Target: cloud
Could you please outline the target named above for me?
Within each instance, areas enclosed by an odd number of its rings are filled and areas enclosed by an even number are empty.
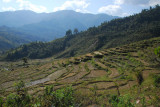
[[[12,2],[11,1],[11,0],[1,0],[6,3]]]
[[[104,13],[115,16],[124,16],[129,15],[127,13],[123,13],[122,8],[118,5],[106,5],[108,6],[104,6],[100,8],[99,8],[98,12],[103,13]]]
[[[77,10],[79,12],[87,12],[86,8],[89,6],[89,3],[86,2],[86,0],[72,0],[68,1],[64,2],[65,3],[61,5],[63,6],[57,7],[56,6],[53,10],[55,13],[55,11],[64,10],[75,10],[76,11]]]
[[[160,0],[115,0],[114,3],[115,4],[119,5],[126,4],[136,5],[145,6],[153,6],[157,4],[160,4]]]
[[[31,10],[39,13],[44,12],[48,11],[47,10],[47,8],[43,6],[39,5],[32,4],[30,1],[24,0],[16,0],[17,3],[19,3],[19,10]]]
[[[2,7],[2,10],[5,11],[15,11],[16,9],[12,7]]]
[[[156,6],[154,5],[160,4],[160,0],[150,0],[149,3],[150,6]]]

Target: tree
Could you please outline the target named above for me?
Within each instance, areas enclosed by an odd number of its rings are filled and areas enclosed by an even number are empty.
[[[74,29],[74,34],[77,34],[79,32],[77,28]]]
[[[66,36],[71,36],[72,34],[72,30],[70,29],[66,31]]]
[[[160,59],[160,47],[156,47],[158,48],[155,48],[154,52],[156,56],[157,55]]]
[[[23,59],[22,57],[23,63],[24,67],[28,62],[27,58],[25,56]]]

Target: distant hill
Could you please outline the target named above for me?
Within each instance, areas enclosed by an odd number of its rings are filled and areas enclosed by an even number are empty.
[[[32,38],[31,35],[23,34],[25,33],[15,31],[12,29],[8,27],[4,26],[3,26],[1,27],[0,28],[0,51],[5,51],[11,48],[14,48],[19,46],[20,45],[34,41],[36,41],[36,37],[35,39],[32,35]]]
[[[23,32],[43,38],[43,40],[51,41],[52,39],[63,37],[66,31],[66,30],[71,29],[77,28],[80,31],[85,30],[90,27],[99,25],[103,22],[105,21],[109,21],[119,17],[111,16],[110,16],[106,14],[97,14],[97,15],[85,13],[79,13],[71,10],[67,10],[50,13],[36,13],[32,11],[24,10],[19,10],[21,11],[7,12],[0,12],[0,21],[1,19],[0,26],[6,25],[4,26],[14,27],[15,29],[15,30]]]
[[[148,10],[144,9],[141,13],[131,16],[123,18],[115,19],[111,21],[102,23],[100,26],[96,27],[90,27],[87,31],[81,32],[77,34],[71,34],[60,39],[55,40],[51,42],[45,43],[41,42],[35,43],[31,43],[20,47],[13,51],[10,51],[6,57],[6,59],[12,60],[17,59],[24,57],[33,58],[44,58],[53,56],[56,58],[69,57],[95,51],[95,50],[99,50],[105,48],[109,48],[119,46],[126,44],[129,44],[137,41],[146,40],[151,38],[158,37],[160,36],[160,6],[157,5],[155,8],[151,8]],[[24,47],[26,50],[28,51],[24,51]]]

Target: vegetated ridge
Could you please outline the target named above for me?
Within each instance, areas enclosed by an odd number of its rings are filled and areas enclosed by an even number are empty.
[[[53,56],[56,58],[60,58],[69,57],[73,56],[87,53],[106,48],[109,48],[131,43],[138,41],[149,39],[151,38],[160,36],[160,7],[158,4],[156,7],[142,10],[142,12],[138,14],[123,18],[115,19],[111,21],[102,23],[100,26],[96,27],[90,27],[87,31],[81,32],[76,32],[72,33],[70,30],[66,32],[66,36],[62,38],[46,43],[40,42],[36,43],[36,42],[25,45],[22,46],[12,51],[8,52],[5,58],[5,59],[12,60],[19,59],[24,57],[33,58],[31,59],[41,58],[45,58]]]
[[[20,32],[14,30],[8,27],[4,26],[3,26],[1,27],[0,28],[0,49],[1,53],[3,51],[5,51],[9,49],[17,47],[23,44],[31,42],[36,41],[36,38],[33,36]]]

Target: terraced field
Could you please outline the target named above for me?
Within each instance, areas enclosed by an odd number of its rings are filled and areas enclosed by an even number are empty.
[[[41,94],[47,85],[54,85],[55,90],[66,86],[67,85],[71,85],[75,91],[77,99],[86,106],[103,105],[108,104],[107,99],[111,94],[118,94],[122,95],[129,94],[135,99],[135,101],[142,98],[142,95],[146,100],[147,106],[154,105],[155,101],[155,98],[160,99],[160,93],[159,88],[154,86],[153,83],[152,75],[160,75],[160,71],[159,62],[155,59],[158,59],[154,53],[154,48],[160,45],[160,38],[156,38],[147,41],[143,41],[136,43],[115,48],[107,49],[103,49],[100,51],[95,52],[86,54],[86,55],[74,57],[66,59],[59,59],[57,60],[52,58],[40,60],[28,60],[27,66],[24,66],[22,61],[12,62],[0,62],[1,69],[0,70],[0,92],[1,96],[5,96],[9,93],[14,91],[14,83],[20,80],[25,81],[29,93],[34,96]],[[142,71],[144,80],[141,86],[137,85],[137,80],[135,74],[138,71]],[[138,91],[138,87],[142,87],[140,93]],[[158,102],[155,104],[159,105],[160,103]]]

